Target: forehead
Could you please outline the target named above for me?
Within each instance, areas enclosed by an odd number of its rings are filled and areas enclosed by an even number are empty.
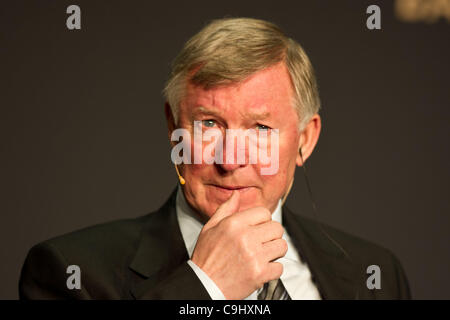
[[[263,115],[268,116],[273,116],[285,112],[294,111],[292,105],[293,90],[289,74],[283,62],[275,65],[260,71],[252,75],[240,83],[226,86],[218,87],[206,90],[202,87],[188,83],[185,97],[180,104],[181,111],[188,114],[207,111],[209,110],[224,114],[233,114],[238,113],[243,116]]]

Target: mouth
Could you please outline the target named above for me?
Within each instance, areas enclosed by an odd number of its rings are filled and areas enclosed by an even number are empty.
[[[213,184],[212,187],[218,191],[229,193],[231,193],[235,190],[237,190],[241,193],[246,192],[252,188],[254,187],[250,186],[246,186],[230,185],[217,185]]]

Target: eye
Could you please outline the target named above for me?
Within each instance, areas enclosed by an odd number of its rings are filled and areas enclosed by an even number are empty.
[[[202,124],[206,127],[211,128],[215,126],[216,122],[215,120],[209,119],[207,120],[202,120]]]
[[[257,124],[257,129],[261,131],[267,131],[271,129],[271,128],[265,125],[259,124]]]

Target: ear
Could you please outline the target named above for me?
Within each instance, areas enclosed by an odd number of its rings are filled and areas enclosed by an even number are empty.
[[[298,149],[298,153],[296,158],[296,162],[297,166],[302,166],[306,160],[312,153],[318,141],[321,129],[321,119],[319,115],[315,114],[308,123],[300,134]],[[300,155],[300,149],[301,147],[302,157]]]
[[[173,146],[175,143],[174,141],[171,141],[171,137],[172,133],[175,129],[175,124],[174,117],[172,111],[172,109],[168,102],[166,102],[164,107],[165,113],[168,129],[168,136],[169,140]]]

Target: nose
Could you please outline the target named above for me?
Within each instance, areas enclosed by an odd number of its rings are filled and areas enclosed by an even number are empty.
[[[248,150],[245,139],[243,141],[231,135],[229,136],[227,135],[222,146],[223,149],[220,158],[222,159],[221,163],[217,163],[217,165],[222,171],[229,172],[235,171],[237,169],[244,167],[248,164],[248,156],[249,158]]]
[[[241,167],[243,167],[246,165],[244,164],[229,164],[226,163],[222,164],[217,164],[223,171],[230,172],[235,170]]]

